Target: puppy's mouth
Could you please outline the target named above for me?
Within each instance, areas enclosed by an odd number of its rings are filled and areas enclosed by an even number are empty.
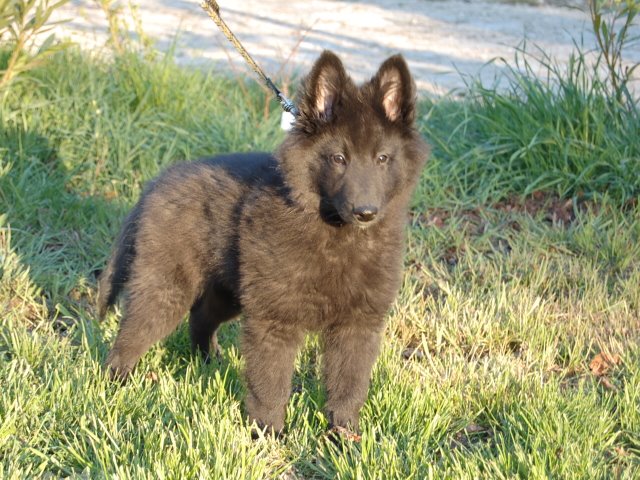
[[[340,213],[336,207],[329,200],[322,198],[320,205],[320,215],[323,221],[330,225],[334,226],[339,227],[343,226],[349,223]]]

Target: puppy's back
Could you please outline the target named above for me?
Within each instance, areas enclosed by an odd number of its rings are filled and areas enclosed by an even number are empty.
[[[132,264],[136,265],[136,278],[143,279],[147,270],[156,270],[163,265],[179,265],[181,271],[177,273],[195,290],[211,275],[233,290],[237,285],[236,256],[237,230],[243,202],[254,188],[277,185],[281,182],[276,160],[269,153],[244,153],[205,158],[196,161],[177,164],[169,168],[148,184],[140,200],[125,220],[107,266],[99,281],[98,309],[101,318],[115,301],[132,276]],[[165,273],[173,276],[177,274],[174,269]]]

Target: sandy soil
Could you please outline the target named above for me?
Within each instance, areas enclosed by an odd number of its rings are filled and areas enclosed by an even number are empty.
[[[440,93],[465,86],[462,76],[481,76],[484,81],[491,81],[505,66],[501,61],[486,64],[499,56],[513,64],[514,47],[525,41],[532,50],[534,45],[555,56],[560,63],[567,62],[575,38],[589,47],[594,45],[586,13],[580,10],[553,6],[514,5],[479,1],[379,0],[363,2],[328,0],[250,0],[242,1],[220,0],[219,4],[223,18],[268,75],[275,75],[282,67],[284,72],[306,71],[321,50],[332,49],[342,57],[350,72],[359,80],[367,79],[386,57],[397,52],[405,54],[422,92]],[[246,70],[244,62],[201,8],[197,0],[134,0],[143,30],[162,51],[175,42],[176,57],[180,63],[197,64],[214,61],[220,69]],[[57,16],[72,19],[59,29],[60,34],[70,36],[90,49],[104,45],[107,35],[107,23],[104,15],[91,0],[72,0]],[[640,62],[640,47],[627,52],[627,60]]]

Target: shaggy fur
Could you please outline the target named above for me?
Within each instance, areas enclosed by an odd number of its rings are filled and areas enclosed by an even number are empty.
[[[217,351],[216,330],[220,324],[244,312],[242,351],[246,362],[247,414],[259,427],[280,431],[284,425],[286,403],[289,397],[294,358],[307,330],[321,331],[324,345],[323,364],[328,399],[326,409],[331,425],[357,428],[359,411],[366,398],[371,369],[379,350],[385,316],[399,288],[408,203],[429,150],[413,126],[415,110],[415,88],[406,63],[400,55],[389,58],[370,81],[358,88],[348,77],[339,59],[329,51],[323,53],[303,83],[300,99],[301,114],[294,127],[275,154],[258,153],[234,154],[174,165],[149,184],[139,202],[126,219],[112,256],[100,280],[99,312],[103,316],[123,289],[127,291],[125,313],[106,363],[115,377],[126,378],[149,347],[173,331],[189,308],[192,347],[208,355],[212,345]]]

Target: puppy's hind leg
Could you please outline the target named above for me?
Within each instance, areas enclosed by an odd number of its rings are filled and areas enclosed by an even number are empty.
[[[194,353],[197,351],[202,354],[207,363],[210,359],[210,353],[220,356],[220,351],[217,339],[217,329],[224,322],[230,320],[235,317],[240,313],[240,308],[238,303],[231,292],[224,289],[218,288],[212,286],[207,289],[191,308],[189,321],[191,342]]]
[[[137,281],[134,275],[129,286],[130,293],[125,304],[125,316],[122,321],[116,338],[105,364],[109,367],[112,378],[124,380],[129,376],[140,357],[156,342],[163,339],[174,330],[193,301],[194,295],[167,278],[159,275],[150,275],[146,271],[145,282]]]

